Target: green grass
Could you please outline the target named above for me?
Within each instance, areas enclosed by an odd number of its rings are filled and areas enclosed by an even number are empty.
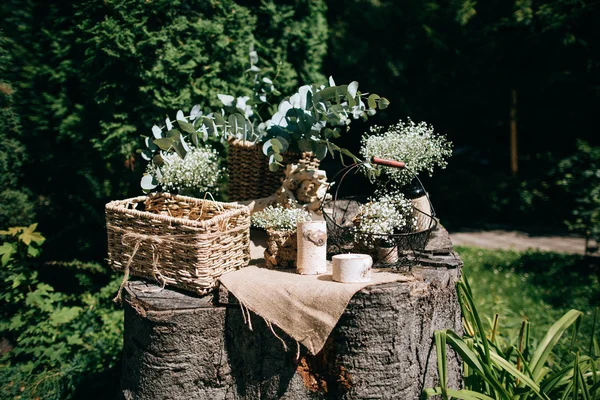
[[[530,320],[533,337],[539,340],[553,323],[569,310],[574,308],[585,313],[579,335],[580,345],[586,347],[592,330],[594,308],[600,305],[600,267],[598,259],[585,258],[582,256],[532,251],[521,252],[500,250],[491,250],[469,247],[456,247],[465,264],[463,270],[471,285],[475,302],[481,317],[486,318],[490,327],[495,313],[499,314],[500,333],[509,341],[517,336],[523,318]]]

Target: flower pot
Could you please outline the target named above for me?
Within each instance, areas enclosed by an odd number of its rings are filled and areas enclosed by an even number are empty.
[[[296,267],[297,247],[297,238],[296,231],[283,231],[272,229],[267,229],[267,238],[266,249],[264,253],[265,266],[270,269],[290,269]]]
[[[415,210],[414,215],[417,221],[416,224],[416,231],[422,231],[431,228],[433,223],[432,219],[433,215],[430,201],[427,194],[419,181],[415,178],[407,185],[402,188],[402,192],[412,203]]]
[[[273,194],[281,185],[282,178],[284,178],[284,167],[274,172],[269,170],[267,157],[262,153],[262,146],[246,141],[234,140],[229,142],[228,159],[229,187],[229,201],[240,201],[257,199],[267,197]],[[298,153],[286,152],[282,153],[283,159],[282,164],[305,164],[314,169],[318,169],[320,164],[311,152]]]
[[[378,262],[382,264],[395,264],[399,261],[398,250],[397,246],[385,247],[382,246],[377,248],[376,253],[376,257]]]

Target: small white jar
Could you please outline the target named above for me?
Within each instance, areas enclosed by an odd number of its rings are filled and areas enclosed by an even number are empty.
[[[297,223],[297,273],[304,275],[315,275],[327,273],[327,260],[326,256],[327,248],[327,233],[325,221],[306,221]]]

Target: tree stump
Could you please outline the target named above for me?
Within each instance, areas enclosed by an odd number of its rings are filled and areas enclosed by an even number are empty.
[[[321,352],[313,357],[302,348],[296,353],[297,343],[275,327],[275,331],[286,343],[290,351],[285,352],[282,344],[260,317],[252,315],[252,332],[244,321],[241,310],[232,295],[221,289],[216,297],[200,297],[169,289],[159,290],[158,286],[140,281],[129,283],[126,289],[125,322],[122,387],[123,398],[131,400],[194,399],[418,399],[423,388],[437,385],[436,358],[432,339],[434,330],[446,328],[461,332],[461,316],[456,297],[454,282],[459,278],[462,262],[451,249],[445,231],[441,228],[411,271],[419,279],[409,282],[398,282],[365,288],[354,296]],[[461,386],[461,366],[455,354],[448,352],[448,385],[455,388]]]

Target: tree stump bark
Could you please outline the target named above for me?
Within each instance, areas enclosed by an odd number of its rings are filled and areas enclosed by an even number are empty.
[[[130,400],[193,399],[418,399],[423,388],[437,385],[436,358],[432,340],[434,330],[446,328],[461,332],[461,316],[456,297],[454,282],[459,278],[462,262],[451,249],[445,231],[440,230],[430,243],[434,243],[411,271],[419,280],[368,287],[355,295],[320,353],[314,356],[301,349],[296,353],[297,343],[275,327],[276,332],[292,351],[284,351],[282,344],[260,317],[252,315],[252,332],[244,321],[242,313],[233,296],[222,290],[216,298],[195,296],[170,289],[159,291],[156,285],[143,282],[130,282],[126,289],[125,322],[122,388],[123,398]],[[461,387],[461,366],[456,354],[449,352],[448,369],[448,386]]]

